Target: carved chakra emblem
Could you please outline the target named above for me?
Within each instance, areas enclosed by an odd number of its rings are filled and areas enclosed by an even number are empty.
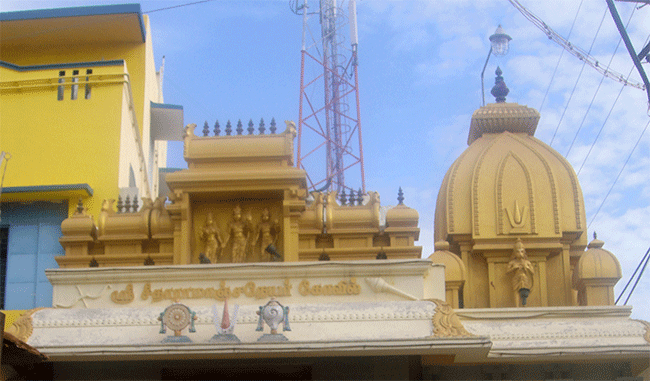
[[[179,303],[175,303],[167,307],[160,315],[161,316],[157,319],[161,321],[161,329],[160,333],[165,333],[167,328],[174,331],[175,336],[180,336],[182,330],[189,326],[190,326],[189,332],[195,332],[194,322],[196,319],[195,312],[191,311],[187,306]]]

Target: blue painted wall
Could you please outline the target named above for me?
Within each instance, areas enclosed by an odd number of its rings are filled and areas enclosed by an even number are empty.
[[[9,228],[8,233],[7,262],[7,274],[5,282],[4,309],[29,309],[37,307],[51,307],[52,301],[52,287],[45,275],[45,269],[58,267],[54,257],[65,254],[58,240],[61,236],[61,223],[67,216],[68,208],[67,201],[58,203],[52,202],[2,203],[0,226]]]

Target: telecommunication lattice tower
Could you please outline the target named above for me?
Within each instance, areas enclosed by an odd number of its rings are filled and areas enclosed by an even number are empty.
[[[311,190],[335,190],[340,192],[347,190],[361,190],[365,195],[365,182],[359,102],[358,77],[356,6],[355,0],[320,0],[317,5],[310,6],[307,0],[296,0],[292,5],[293,12],[302,16],[303,20],[297,157],[296,166],[307,171],[308,185]],[[349,27],[350,42],[346,45],[345,26]],[[318,34],[312,33],[315,28]]]

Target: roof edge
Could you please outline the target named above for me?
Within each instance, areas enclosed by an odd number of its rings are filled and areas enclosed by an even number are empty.
[[[79,67],[112,66],[122,66],[125,64],[125,60],[114,60],[98,61],[76,62],[65,63],[55,64],[33,65],[29,65],[23,66],[0,60],[0,67],[22,72],[27,71],[39,70],[58,69],[75,68]]]
[[[0,13],[0,21],[15,21],[41,19],[54,18],[93,16],[119,14],[137,14],[139,19],[142,42],[146,42],[146,32],[140,4],[133,3],[131,4],[103,5],[73,7],[44,9],[4,12]]]

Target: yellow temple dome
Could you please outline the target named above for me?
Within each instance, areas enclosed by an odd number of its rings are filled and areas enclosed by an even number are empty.
[[[443,180],[438,196],[435,220],[435,241],[448,240],[453,244],[453,235],[470,235],[474,238],[492,238],[515,233],[522,237],[560,237],[567,234],[572,235],[572,241],[579,238],[586,230],[583,197],[576,173],[568,161],[555,150],[534,136],[540,115],[537,110],[514,103],[505,103],[505,94],[495,94],[495,89],[508,91],[503,83],[500,89],[496,85],[492,93],[503,101],[486,105],[475,111],[472,117],[468,141],[469,146],[448,170]],[[583,250],[587,239],[583,237],[580,242]],[[497,84],[501,76],[498,70]]]
[[[578,262],[575,272],[578,279],[613,278],[620,279],[622,276],[621,267],[619,262],[613,254],[607,250],[603,249],[604,242],[595,238],[588,245],[588,249],[583,253]]]
[[[445,265],[445,279],[448,281],[464,281],[466,271],[463,263],[459,256],[449,251],[449,243],[445,241],[439,241],[434,244],[435,251],[427,258],[434,263],[441,263]]]

